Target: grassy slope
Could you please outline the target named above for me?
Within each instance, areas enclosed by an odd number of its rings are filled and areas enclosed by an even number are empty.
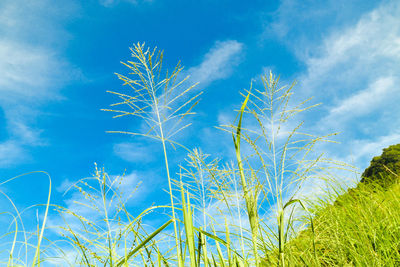
[[[315,236],[310,229],[301,232],[298,237],[289,242],[285,247],[286,261],[290,266],[394,266],[400,266],[400,184],[398,183],[385,190],[376,186],[360,184],[356,189],[352,189],[347,193],[339,197],[334,205],[327,205],[318,212],[314,222]],[[276,263],[276,256],[271,256],[270,261]],[[315,252],[314,254],[313,238],[315,242]]]

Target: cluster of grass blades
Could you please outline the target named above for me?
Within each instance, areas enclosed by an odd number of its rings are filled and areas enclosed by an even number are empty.
[[[252,248],[251,259],[248,263],[252,266],[260,266],[265,264],[265,253],[278,248],[279,256],[275,264],[285,267],[285,245],[291,235],[295,235],[299,227],[295,210],[295,204],[299,204],[308,213],[307,209],[300,197],[299,191],[305,181],[313,179],[326,179],[323,173],[327,164],[335,168],[335,163],[319,155],[313,154],[313,149],[318,142],[329,142],[330,135],[320,137],[300,132],[301,122],[288,131],[283,130],[288,124],[290,118],[315,106],[305,106],[309,99],[294,106],[289,105],[294,84],[288,87],[284,86],[279,87],[279,79],[270,73],[261,77],[263,89],[250,89],[245,91],[243,103],[239,111],[237,125],[224,125],[224,129],[232,134],[236,155],[237,168],[230,171],[231,174],[238,174],[241,191],[240,196],[243,201],[244,211],[247,215],[251,242],[248,247]],[[308,216],[309,220],[306,224],[313,226],[312,216]],[[243,127],[245,118],[248,126]],[[242,152],[243,146],[248,153]],[[219,193],[226,194],[226,190]],[[276,223],[272,222],[275,216]],[[236,192],[238,186],[234,185]]]
[[[134,216],[128,211],[127,204],[137,188],[133,188],[130,193],[122,190],[124,176],[110,177],[103,169],[99,170],[96,165],[95,173],[92,177],[84,178],[69,187],[78,191],[81,197],[75,195],[74,208],[65,208],[57,206],[59,212],[65,224],[61,227],[61,232],[69,246],[74,257],[72,262],[64,258],[72,266],[80,265],[87,266],[142,266],[143,264],[160,263],[165,260],[159,250],[157,243],[153,239],[163,230],[172,223],[172,219],[167,221],[157,229],[149,233],[142,223],[143,217],[161,207],[153,206],[146,209]]]
[[[123,100],[111,106],[122,106],[128,109],[106,109],[117,113],[116,117],[131,115],[143,119],[148,128],[147,132],[134,132],[112,131],[148,137],[160,141],[163,149],[168,184],[176,250],[177,266],[183,266],[188,258],[191,266],[199,265],[202,258],[205,265],[215,262],[214,252],[219,257],[219,264],[227,264],[238,255],[243,259],[243,264],[259,266],[262,262],[262,249],[272,249],[277,245],[280,252],[279,264],[284,266],[284,246],[290,231],[294,231],[293,207],[298,203],[305,208],[301,200],[296,197],[297,191],[306,179],[316,178],[321,171],[320,162],[327,164],[328,160],[319,155],[311,159],[314,146],[320,141],[328,141],[328,136],[318,137],[299,132],[301,124],[295,126],[293,130],[282,134],[281,130],[291,117],[314,106],[306,106],[307,100],[291,107],[289,103],[294,83],[289,87],[279,87],[278,79],[271,74],[262,76],[262,89],[247,90],[244,95],[245,99],[238,113],[237,125],[227,125],[220,127],[232,134],[236,155],[236,164],[222,168],[205,164],[199,153],[191,153],[189,157],[197,163],[191,165],[200,177],[190,174],[196,183],[190,185],[189,181],[182,181],[182,173],[175,179],[170,172],[167,149],[167,143],[175,147],[180,144],[170,138],[190,124],[181,124],[188,115],[192,114],[192,109],[197,103],[199,94],[190,96],[193,86],[186,87],[186,78],[179,80],[182,68],[178,65],[172,73],[162,72],[162,52],[145,48],[144,44],[136,44],[131,49],[133,60],[124,64],[132,71],[128,76],[117,74],[129,91],[123,93],[111,92]],[[224,236],[229,242],[223,240],[215,229],[220,222],[210,221],[209,207],[214,207],[222,213],[232,206],[232,188],[236,189],[236,203],[244,204],[245,210],[238,206],[239,213],[247,215],[247,221],[240,220],[239,225],[227,224],[222,232],[230,233],[229,227],[240,228],[239,235],[233,239],[228,236]],[[190,201],[192,191],[201,192],[200,196],[203,224],[195,225],[195,209]],[[181,196],[182,214],[177,214],[173,184]],[[276,212],[277,224],[277,232],[273,229],[267,215]],[[255,123],[248,128],[242,127],[245,117]],[[207,238],[212,238],[215,245],[207,250]],[[230,255],[227,260],[223,259],[221,246]],[[241,253],[234,249],[233,243],[240,243]],[[243,146],[252,151],[246,155],[242,151]],[[230,185],[221,184],[221,176],[223,181],[229,181]],[[204,175],[211,177],[205,185]],[[230,219],[222,214],[223,221]],[[291,216],[285,216],[291,208]],[[190,153],[190,149],[181,146]],[[209,208],[206,207],[206,197]],[[181,231],[185,233],[182,239]],[[186,258],[186,248],[189,254]],[[225,205],[222,209],[221,202]]]
[[[17,176],[2,182],[1,186],[23,177],[30,177],[35,174],[44,174],[49,180],[49,187],[46,204],[40,205],[33,205],[20,211],[9,196],[2,189],[0,192],[11,205],[14,212],[4,212],[3,215],[9,215],[13,218],[8,229],[1,237],[2,257],[6,257],[6,261],[0,263],[3,266],[142,266],[151,263],[151,265],[160,264],[166,261],[158,248],[154,238],[172,223],[172,219],[167,221],[157,229],[146,229],[142,224],[143,217],[160,207],[150,207],[133,217],[127,210],[126,205],[136,188],[132,188],[132,192],[121,191],[124,176],[110,177],[103,169],[99,170],[96,165],[95,174],[91,177],[82,179],[72,185],[67,191],[76,190],[72,207],[65,208],[61,206],[50,203],[51,189],[51,180],[48,174],[41,171],[33,172]],[[32,223],[29,215],[35,207],[37,220],[36,227]],[[54,219],[61,217],[63,222],[55,225],[53,221],[48,227],[48,217]],[[51,233],[58,231],[58,236],[49,237]],[[39,215],[39,209],[45,210]],[[55,214],[49,212],[56,210]]]
[[[13,218],[11,221],[6,233],[2,234],[0,243],[2,247],[1,255],[6,256],[7,260],[6,262],[0,261],[3,266],[38,266],[46,258],[47,254],[48,245],[43,246],[43,240],[45,240],[44,233],[49,212],[51,196],[51,187],[52,189],[51,179],[48,173],[41,171],[36,171],[16,176],[0,183],[0,187],[16,180],[38,174],[44,175],[49,180],[49,186],[46,203],[42,205],[33,205],[22,210],[19,210],[9,195],[0,188],[0,193],[12,207],[11,211],[0,213],[3,215],[7,215]],[[37,219],[36,229],[30,231],[26,229],[29,229],[33,227],[31,223],[27,228],[23,218],[25,214],[30,212],[36,207],[36,221]],[[44,207],[44,212],[39,217],[39,209]]]
[[[289,86],[280,86],[279,78],[269,73],[242,92],[243,100],[233,124],[219,126],[232,140],[234,153],[223,159],[214,159],[197,148],[189,149],[173,139],[179,132],[190,126],[190,117],[201,93],[194,90],[187,77],[182,76],[182,68],[179,63],[171,73],[162,69],[163,53],[155,49],[151,50],[143,44],[136,44],[131,49],[132,60],[122,63],[130,70],[127,75],[116,74],[123,83],[123,91],[109,91],[120,100],[104,111],[114,112],[114,117],[131,116],[142,120],[141,132],[109,131],[115,133],[122,133],[158,141],[162,150],[170,203],[163,206],[152,206],[136,214],[130,214],[128,201],[137,188],[128,194],[121,189],[125,176],[111,176],[103,169],[96,168],[93,176],[82,179],[72,185],[68,192],[73,194],[75,201],[67,207],[54,206],[63,222],[60,227],[62,237],[59,243],[51,242],[59,253],[51,259],[58,264],[72,266],[210,266],[323,266],[347,264],[365,264],[360,258],[348,260],[351,255],[355,255],[360,245],[349,238],[362,238],[350,233],[345,235],[338,233],[351,223],[336,219],[351,212],[351,208],[342,211],[325,209],[326,202],[319,209],[304,200],[301,189],[303,185],[309,181],[323,180],[330,183],[332,168],[352,169],[347,165],[333,161],[316,152],[317,143],[330,141],[332,135],[316,136],[301,131],[303,123],[298,121],[296,115],[317,105],[308,105],[310,99],[292,104],[294,83]],[[39,265],[45,259],[40,256],[43,249],[41,245],[50,201],[50,191],[45,216],[37,234],[38,240],[32,265]],[[161,215],[161,210],[170,210],[170,216],[158,216],[165,219],[159,226],[152,228],[142,222],[145,217],[156,213]],[[188,157],[178,166],[171,166],[169,161],[170,149],[184,149]],[[15,266],[14,255],[18,229],[16,229],[9,256],[8,265]],[[371,226],[365,226],[363,240],[377,240]],[[398,204],[393,196],[391,210],[383,210],[381,219],[393,213]],[[373,262],[379,265],[386,263],[392,255],[386,246],[382,253],[389,256]],[[385,242],[397,242],[390,238],[398,232],[391,231]],[[18,228],[19,212],[12,222]],[[333,247],[337,250],[337,257],[329,255]],[[378,253],[376,241],[374,247],[370,254]],[[335,240],[328,240],[331,235]]]
[[[314,218],[314,233],[308,229],[302,232],[295,238],[288,243],[287,248],[288,253],[287,260],[294,266],[400,266],[400,213],[400,184],[395,184],[386,189],[377,183],[366,185],[360,183],[356,189],[351,189],[348,193],[338,196],[335,202],[320,203]],[[276,252],[271,252],[271,265],[278,256]],[[313,241],[315,245],[315,252],[311,250]],[[314,259],[315,253],[319,259],[316,263]]]

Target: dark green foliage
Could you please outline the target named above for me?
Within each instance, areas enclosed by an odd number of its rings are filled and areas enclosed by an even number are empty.
[[[363,172],[362,176],[361,183],[369,184],[373,182],[379,184],[384,187],[388,186],[399,180],[400,166],[400,144],[392,145],[387,148],[383,149],[382,155],[373,158],[369,167]]]

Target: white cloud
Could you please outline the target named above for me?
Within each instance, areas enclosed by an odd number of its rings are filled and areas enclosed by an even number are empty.
[[[279,9],[274,15],[274,21],[264,33],[264,37],[272,34],[288,46],[299,60],[303,62],[304,68],[297,79],[299,82],[295,89],[296,95],[304,99],[314,95],[314,103],[323,102],[321,106],[304,118],[307,124],[313,123],[308,131],[317,134],[324,134],[340,131],[341,134],[333,138],[341,144],[324,144],[317,147],[328,153],[325,156],[356,165],[361,171],[367,166],[372,157],[380,154],[382,148],[400,142],[400,104],[400,35],[400,3],[396,1],[386,1],[378,3],[361,5],[361,1],[327,1],[323,2],[283,0]],[[340,186],[353,184],[354,174],[348,172],[347,177],[338,171],[337,174]],[[315,192],[320,184],[305,183],[301,194],[306,196],[310,192]]]
[[[70,189],[70,188],[74,183],[67,178],[68,179],[64,179],[61,184],[56,187],[56,191],[61,192],[59,193],[64,193],[68,190]]]
[[[46,144],[44,140],[40,137],[41,132],[43,132],[43,130],[30,127],[26,124],[20,121],[22,120],[15,119],[15,121],[13,121],[9,122],[8,129],[9,127],[9,132],[14,136],[14,140],[17,140],[20,144],[33,146],[37,146],[44,145]]]
[[[360,165],[364,168],[368,166],[371,159],[375,156],[379,156],[382,152],[382,149],[394,144],[398,144],[400,141],[400,130],[387,135],[380,136],[376,138],[370,139],[366,139],[354,140],[352,143],[352,148],[353,154],[351,155],[354,159],[356,161],[360,162]]]
[[[372,83],[378,78],[392,75],[397,76],[400,69],[399,58],[400,60],[400,25],[399,21],[400,9],[400,5],[395,3],[387,5],[383,5],[369,13],[362,16],[356,25],[336,30],[323,40],[321,45],[310,45],[315,52],[305,58],[307,69],[306,74],[302,76],[300,80],[303,88],[320,95],[325,93],[326,97],[347,95],[352,91]]]
[[[379,142],[384,136],[390,136],[400,130],[400,119],[398,115],[400,111],[400,88],[398,84],[400,77],[400,5],[397,1],[383,3],[372,11],[365,14],[353,25],[333,30],[318,44],[308,44],[314,52],[303,58],[307,70],[299,77],[301,94],[316,96],[317,100],[324,102],[325,109],[313,118],[317,121],[313,130],[322,131],[341,131],[339,138],[341,145],[336,145],[332,152],[338,157],[344,158],[349,154],[355,140],[364,140],[371,143]],[[392,139],[394,143],[400,141]]]
[[[47,144],[41,135],[42,130],[36,124],[36,119],[40,112],[40,105],[46,102],[61,98],[60,91],[64,84],[73,77],[76,76],[76,72],[62,56],[60,51],[61,43],[68,38],[68,34],[63,30],[62,23],[69,15],[71,11],[76,11],[76,6],[70,3],[62,6],[62,8],[55,6],[49,1],[32,2],[16,1],[2,1],[0,7],[0,107],[4,112],[4,123],[8,132],[9,139],[3,141],[3,146],[11,144],[17,152],[6,154],[6,150],[0,150],[0,158],[5,162],[6,157],[8,162],[16,161],[22,157],[21,153],[29,153],[29,147]]]
[[[353,25],[360,17],[360,16],[378,4],[373,1],[355,0],[351,1],[345,0],[328,0],[324,1],[306,0],[302,1],[290,0],[281,0],[277,10],[266,15],[268,19],[265,23],[265,27],[261,37],[264,41],[272,38],[280,40],[292,49],[297,55],[301,57],[314,50],[313,44],[318,43],[325,37],[327,33],[336,28],[342,28],[347,25]]]
[[[347,98],[340,101],[339,104],[330,109],[329,115],[323,118],[323,123],[327,124],[331,127],[355,118],[368,115],[371,113],[378,111],[383,108],[398,91],[394,78],[390,76],[388,77],[382,77],[371,83],[369,87],[354,94]]]
[[[199,82],[202,87],[206,86],[212,82],[217,80],[226,78],[230,76],[233,71],[234,67],[238,65],[241,56],[243,51],[243,44],[238,42],[234,40],[228,40],[230,41],[216,42],[215,44],[204,57],[202,62],[197,66],[190,68],[188,71],[191,81],[195,82]]]
[[[114,144],[113,149],[115,154],[124,160],[130,162],[146,163],[151,161],[154,160],[154,152],[155,154],[154,148],[155,147],[148,143],[150,142],[146,142],[147,146],[140,143],[122,143]]]
[[[110,7],[116,5],[121,2],[125,2],[130,3],[136,5],[143,3],[153,2],[153,0],[99,0],[99,3],[104,6],[106,7]]]
[[[28,44],[21,45],[16,42],[13,42],[9,40],[0,40],[0,55],[2,59],[0,63],[0,69],[2,74],[0,77],[0,89],[2,92],[12,90],[12,92],[30,96],[35,96],[35,91],[26,89],[33,86],[35,87],[47,85],[48,79],[45,74],[52,68],[53,68],[56,62],[51,62],[51,55],[46,54],[45,50],[36,49]]]
[[[9,140],[0,144],[0,168],[8,167],[12,165],[16,165],[27,159],[26,151],[17,143],[13,141]]]

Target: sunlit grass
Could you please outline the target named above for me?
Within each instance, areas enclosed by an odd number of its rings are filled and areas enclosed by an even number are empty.
[[[318,208],[314,221],[314,234],[309,229],[300,233],[298,237],[290,241],[287,246],[287,261],[294,266],[376,266],[399,266],[400,262],[400,183],[384,190],[376,184],[368,186],[360,184],[357,189],[352,189],[348,192],[338,197],[334,204],[326,203]],[[276,261],[277,254],[271,253],[270,264]],[[315,240],[316,255],[314,255],[312,244]]]
[[[337,169],[352,171],[352,166],[325,158],[316,148],[319,142],[330,142],[335,133],[319,137],[302,131],[303,122],[297,120],[295,116],[302,112],[309,112],[317,104],[309,104],[311,100],[293,101],[295,82],[289,86],[279,84],[281,79],[271,73],[261,76],[259,81],[252,82],[249,89],[242,91],[243,101],[238,107],[236,119],[231,124],[219,126],[233,142],[234,154],[222,159],[213,158],[198,148],[189,149],[173,139],[179,132],[190,126],[190,117],[201,93],[195,92],[186,77],[182,77],[180,64],[170,73],[162,67],[163,53],[155,49],[151,50],[142,44],[136,44],[131,49],[132,60],[124,63],[129,72],[125,75],[116,74],[123,83],[123,89],[109,92],[120,100],[104,111],[114,112],[115,117],[132,116],[143,121],[139,131],[110,131],[148,138],[159,142],[164,160],[161,164],[165,169],[170,204],[160,203],[138,212],[130,210],[129,201],[140,190],[140,184],[128,191],[123,187],[125,176],[112,176],[96,165],[94,174],[71,185],[67,193],[73,194],[74,201],[65,207],[50,204],[51,182],[44,213],[37,222],[37,230],[33,232],[26,231],[20,212],[6,193],[1,192],[14,208],[13,213],[3,213],[12,218],[9,229],[4,236],[8,258],[3,262],[8,266],[51,266],[55,264],[65,266],[300,266],[339,266],[352,265],[395,266],[399,263],[400,219],[399,186],[395,185],[387,190],[361,186],[342,197],[340,184],[335,184],[331,174]],[[309,181],[320,180],[332,185],[328,190],[337,194],[321,196],[310,203],[301,193],[302,186]],[[183,150],[188,153],[179,166],[170,166],[169,148]],[[45,226],[50,207],[57,211],[53,218],[58,218],[57,225],[52,224],[50,229]],[[148,225],[142,222],[155,214],[164,221],[158,225]],[[46,239],[46,231],[58,231],[59,240]],[[172,169],[179,171],[174,175]]]

